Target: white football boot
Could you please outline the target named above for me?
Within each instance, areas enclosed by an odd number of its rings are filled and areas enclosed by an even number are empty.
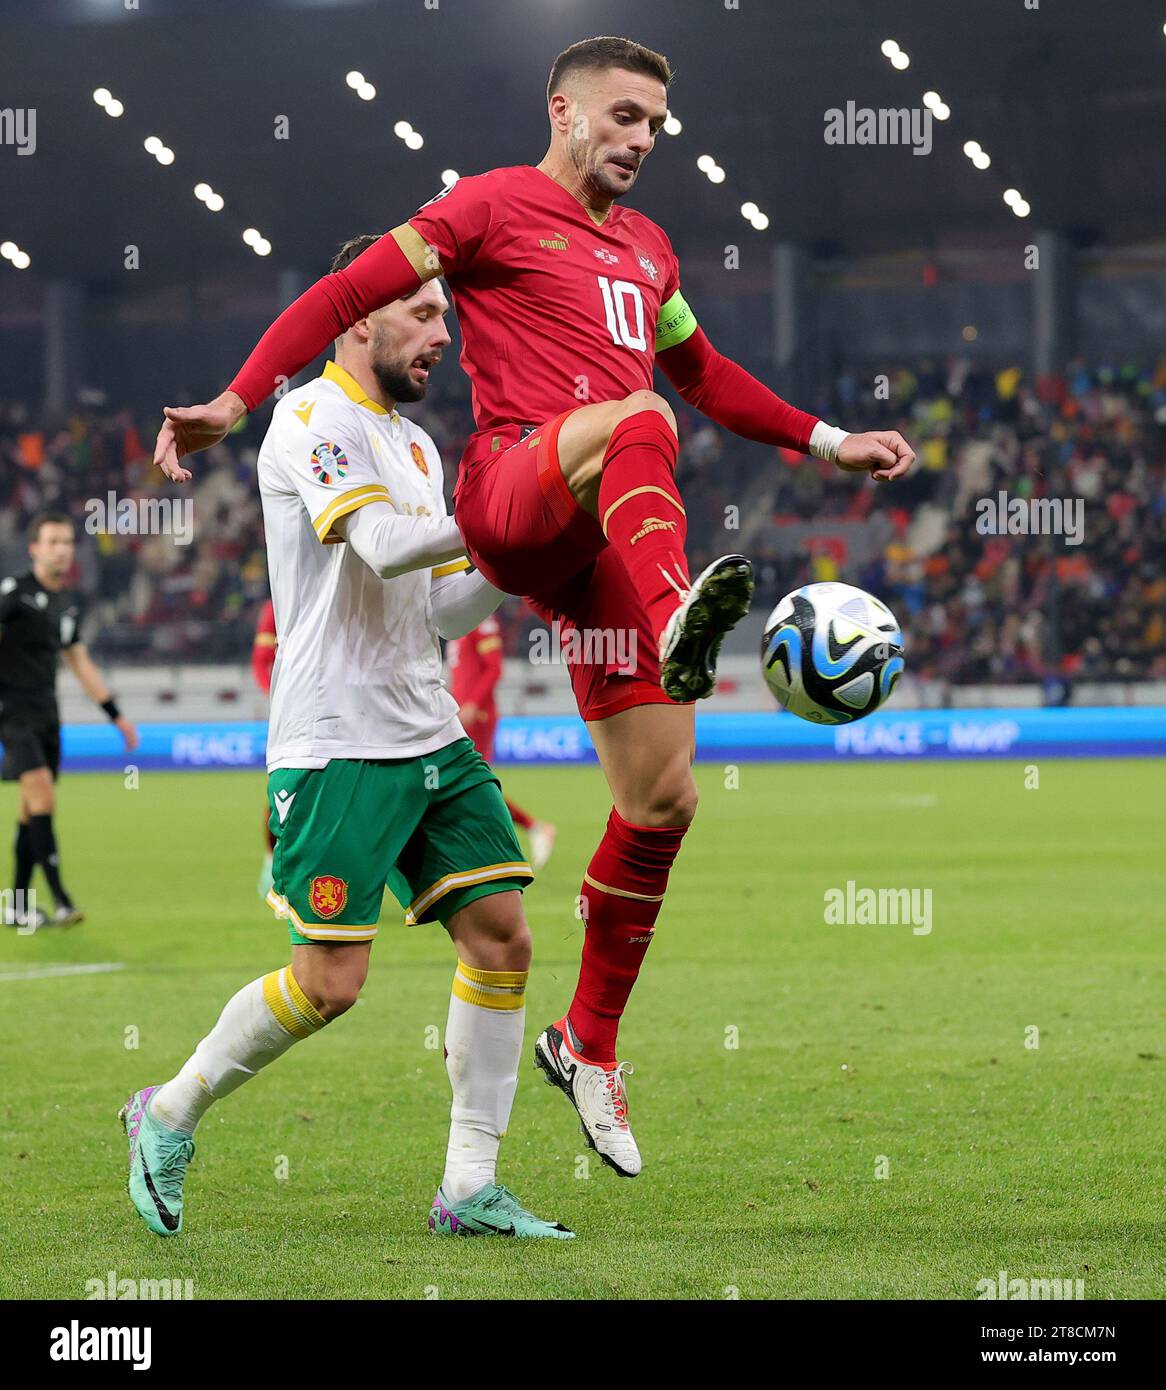
[[[670,617],[661,636],[659,649],[661,686],[670,699],[679,703],[702,699],[712,694],[716,684],[716,663],[722,639],[748,612],[754,586],[752,565],[746,557],[734,554],[720,557],[702,571],[687,590],[677,589],[683,599]]]
[[[588,1143],[619,1176],[634,1177],[642,1171],[642,1159],[627,1120],[627,1100],[623,1077],[632,1074],[631,1066],[623,1062],[609,1069],[586,1061],[571,1046],[564,1035],[567,1026],[564,1019],[557,1024],[548,1025],[535,1042],[535,1061],[548,1083],[561,1089],[574,1106],[580,1118],[582,1131]]]

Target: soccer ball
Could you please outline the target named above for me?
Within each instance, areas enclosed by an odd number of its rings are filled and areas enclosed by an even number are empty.
[[[886,701],[904,668],[902,636],[898,621],[886,606],[864,590],[842,583],[826,582],[807,585],[785,596],[767,619],[761,646],[762,670],[770,690],[783,707],[799,717],[817,724],[844,724],[867,716]]]

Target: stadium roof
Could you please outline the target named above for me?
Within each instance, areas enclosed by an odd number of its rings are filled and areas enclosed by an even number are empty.
[[[546,138],[543,88],[550,61],[561,46],[594,33],[625,32],[667,53],[678,71],[670,103],[684,130],[661,138],[631,201],[664,224],[683,254],[711,254],[760,236],[740,215],[750,200],[771,218],[766,236],[795,238],[857,254],[952,239],[1027,240],[1038,226],[1118,241],[1166,236],[1166,0],[1045,0],[1034,10],[1020,0],[739,0],[550,0],[318,0],[260,4],[237,0],[155,0],[129,11],[122,0],[39,0],[33,22],[24,3],[0,3],[0,108],[36,108],[36,149],[30,157],[0,144],[0,233],[32,254],[34,274],[122,284],[124,247],[140,247],[142,279],[181,282],[220,267],[234,274],[256,268],[241,231],[254,226],[273,244],[269,266],[318,269],[333,246],[355,231],[385,229],[437,191],[447,167],[463,174],[541,158]],[[826,145],[822,134],[828,107],[915,107],[929,89],[951,108],[925,158],[903,148]],[[1033,211],[1024,223],[1002,202],[1004,188],[1019,188]],[[224,212],[211,213],[192,194],[200,181],[224,196]],[[102,86],[125,104],[123,116],[112,120],[92,99]],[[364,102],[344,80],[354,68],[377,87],[376,99]],[[176,155],[166,167],[143,150],[146,136],[157,135]],[[911,64],[898,71],[879,48],[886,38],[900,43]],[[409,120],[426,142],[412,152],[392,127]],[[976,169],[962,147],[973,139],[991,156],[990,169]],[[727,171],[715,185],[695,165],[706,152]],[[275,138],[279,116],[288,117],[289,139]]]

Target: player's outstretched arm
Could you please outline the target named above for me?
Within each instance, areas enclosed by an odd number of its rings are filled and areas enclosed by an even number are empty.
[[[850,435],[785,402],[739,365],[716,350],[698,325],[657,353],[657,362],[685,400],[720,424],[745,438],[809,453],[832,462],[849,472],[869,472],[876,481],[890,481],[907,472],[915,456],[903,437],[893,430]]]
[[[415,570],[431,568],[464,555],[465,543],[453,517],[399,514],[385,501],[374,501],[334,520],[330,528],[342,536],[362,560],[382,579],[390,579]]]
[[[342,270],[321,278],[285,310],[267,330],[227,390],[206,405],[164,409],[165,420],[157,438],[153,460],[172,482],[186,482],[193,476],[180,460],[220,441],[245,414],[254,409],[363,316],[405,294],[441,272],[440,264],[415,229],[406,224],[383,236]]]
[[[448,640],[464,637],[475,629],[496,610],[505,595],[485,579],[479,572],[461,571],[434,579],[431,589],[431,597],[435,625],[440,636]]]

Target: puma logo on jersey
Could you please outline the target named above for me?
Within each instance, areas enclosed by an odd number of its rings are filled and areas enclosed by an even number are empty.
[[[646,535],[653,532],[667,529],[675,532],[677,524],[674,520],[665,520],[654,516],[650,516],[645,519],[644,524],[631,536],[629,544],[633,546]]]
[[[549,249],[564,250],[569,249],[569,234],[561,234],[552,234],[548,237],[539,239],[538,244],[541,249]]]
[[[297,793],[290,793],[285,790],[281,790],[276,793],[274,798],[276,810],[281,826],[285,821]]]
[[[293,412],[301,421],[305,426],[308,426],[310,417],[314,408],[315,402],[307,402],[293,408]]]

